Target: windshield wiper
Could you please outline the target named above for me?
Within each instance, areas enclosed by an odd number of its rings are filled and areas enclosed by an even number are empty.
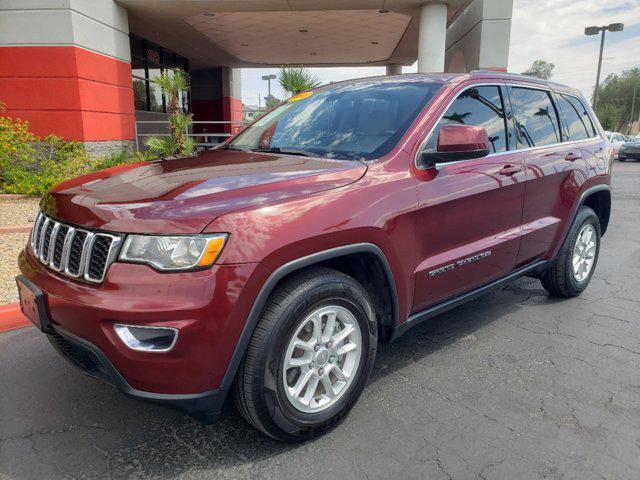
[[[267,149],[252,149],[251,152],[275,153],[279,153],[289,155],[294,155],[308,157],[313,156],[317,156],[311,152],[306,151],[302,150],[286,149],[282,149],[279,147],[272,147]]]

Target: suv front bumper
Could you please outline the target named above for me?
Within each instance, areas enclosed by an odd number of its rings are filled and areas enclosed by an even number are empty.
[[[206,423],[216,420],[226,397],[228,386],[221,388],[221,383],[257,291],[268,272],[257,264],[219,265],[204,271],[166,274],[143,265],[115,263],[110,267],[102,285],[85,284],[62,276],[50,270],[33,257],[28,249],[20,254],[19,263],[24,279],[43,297],[41,302],[49,325],[43,329],[56,349],[86,374],[114,386],[129,396],[180,409]],[[142,326],[174,327],[179,330],[178,341],[169,352],[140,352],[129,349],[118,337],[113,327],[118,323]]]

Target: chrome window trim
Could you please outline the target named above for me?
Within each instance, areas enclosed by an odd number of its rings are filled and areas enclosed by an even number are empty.
[[[418,164],[420,154],[440,121],[449,108],[458,97],[468,89],[481,86],[514,87],[526,88],[545,91],[549,93],[555,93],[570,96],[578,100],[584,107],[584,103],[577,95],[569,93],[559,92],[549,87],[540,85],[531,85],[524,83],[506,81],[502,83],[491,82],[485,83],[477,83],[466,86],[461,90],[457,94],[453,99],[449,101],[442,113],[424,138],[420,143],[419,147],[414,157],[414,166],[420,170],[426,170]],[[591,141],[603,137],[597,133],[595,136],[584,139],[557,143],[541,146],[518,148],[501,152],[491,153],[483,158],[493,158],[505,155],[554,147]],[[436,163],[433,168],[439,169],[441,167],[447,165],[454,165],[459,163],[471,161],[480,159],[466,159],[457,161]],[[585,108],[595,130],[598,131],[589,111]]]

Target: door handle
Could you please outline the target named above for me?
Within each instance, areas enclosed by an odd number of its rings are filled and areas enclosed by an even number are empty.
[[[567,154],[564,159],[567,161],[571,161],[572,162],[574,161],[582,158],[582,154],[578,153],[571,152]]]
[[[498,171],[499,174],[509,176],[513,175],[518,172],[522,171],[522,166],[518,165],[506,165]]]

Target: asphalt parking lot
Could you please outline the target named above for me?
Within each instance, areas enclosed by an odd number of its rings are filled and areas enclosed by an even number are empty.
[[[594,279],[582,297],[569,300],[550,299],[537,281],[526,278],[416,328],[392,346],[381,346],[370,384],[346,421],[329,435],[300,445],[285,445],[269,440],[249,427],[232,410],[216,425],[205,427],[178,413],[125,398],[117,392],[79,373],[56,353],[43,336],[31,328],[0,334],[0,479],[55,478],[242,478],[485,479],[640,479],[640,185],[640,163],[616,163],[614,169],[614,209]]]

